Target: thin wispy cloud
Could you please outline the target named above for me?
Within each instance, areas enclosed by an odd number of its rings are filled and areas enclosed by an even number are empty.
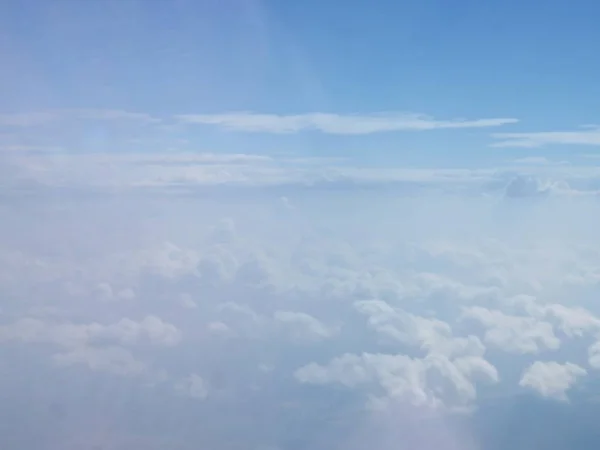
[[[61,109],[41,111],[37,111],[6,113],[0,114],[0,127],[18,127],[22,128],[46,125],[57,122],[67,120],[115,121],[121,121],[145,123],[159,123],[160,119],[153,117],[149,114],[115,109],[100,109],[86,108],[84,109]]]
[[[514,159],[512,162],[517,165],[538,166],[561,165],[568,164],[568,161],[554,161],[542,156],[529,156],[531,157],[526,157]]]
[[[162,191],[182,190],[190,192],[197,189],[222,187],[267,188],[333,186],[351,188],[360,186],[397,188],[403,191],[434,191],[450,193],[496,193],[502,196],[505,188],[509,194],[521,197],[535,195],[596,195],[600,184],[600,168],[593,166],[576,165],[533,157],[510,161],[506,165],[488,168],[437,167],[364,167],[354,158],[334,158],[281,156],[244,153],[221,154],[185,151],[151,152],[67,152],[58,150],[38,151],[25,150],[5,153],[0,165],[3,174],[2,183],[7,189],[37,186],[40,190],[44,187],[109,190],[116,188],[123,190],[158,189]]]
[[[600,145],[600,127],[596,126],[587,126],[577,131],[556,131],[540,132],[518,133],[493,133],[491,137],[499,141],[491,145],[494,147],[520,147],[529,148],[542,147],[552,145],[587,145],[596,146]]]
[[[461,119],[439,120],[426,115],[413,113],[389,113],[346,115],[316,112],[305,114],[287,115],[265,114],[246,112],[234,112],[222,114],[193,114],[176,116],[179,121],[190,124],[218,126],[227,130],[258,133],[295,133],[311,130],[329,134],[337,134],[356,135],[398,131],[419,131],[441,129],[476,128],[494,127],[516,123],[519,119],[511,118]]]
[[[25,113],[10,113],[0,114],[0,126],[5,127],[28,127],[42,125],[53,122],[57,119],[57,114],[53,112],[27,112]]]

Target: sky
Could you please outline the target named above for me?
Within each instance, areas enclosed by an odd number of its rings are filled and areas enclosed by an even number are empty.
[[[4,449],[241,449],[272,450],[333,449],[422,450],[595,449],[600,443],[595,419],[600,412],[600,248],[596,224],[600,219],[600,121],[597,108],[600,66],[595,55],[600,5],[590,0],[534,2],[357,1],[162,0],[11,0],[0,3],[0,446]]]

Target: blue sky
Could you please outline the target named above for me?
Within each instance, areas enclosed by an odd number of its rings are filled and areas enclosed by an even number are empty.
[[[530,155],[580,161],[577,154],[595,152],[594,146],[573,146],[573,139],[537,148],[490,148],[492,133],[523,133],[553,131],[590,132],[578,127],[598,123],[595,101],[599,68],[594,52],[599,32],[594,24],[600,8],[594,1],[565,2],[508,1],[491,4],[469,1],[380,2],[352,1],[344,2],[194,1],[158,2],[126,1],[88,2],[27,0],[2,4],[3,58],[6,62],[0,94],[5,112],[27,112],[58,108],[114,109],[148,114],[165,119],[178,114],[221,114],[241,111],[283,115],[316,113],[368,115],[382,113],[424,114],[437,120],[507,118],[519,121],[499,126],[478,128],[377,132],[361,135],[331,135],[307,130],[282,136],[269,133],[232,133],[213,126],[186,127],[184,138],[215,152],[229,152],[242,145],[248,153],[290,152],[315,156],[340,156],[356,158],[363,164],[446,166],[487,166]],[[87,141],[94,139],[92,131],[84,131]]]

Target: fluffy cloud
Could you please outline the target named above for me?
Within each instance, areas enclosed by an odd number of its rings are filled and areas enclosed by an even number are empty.
[[[585,369],[575,364],[569,363],[561,364],[557,362],[548,362],[536,361],[526,369],[519,383],[522,387],[530,388],[543,396],[552,397],[561,400],[567,400],[566,392],[574,385],[578,378],[585,376],[587,373]]]
[[[514,316],[508,315],[501,312],[480,307],[471,307],[464,312],[463,317],[480,322],[486,329],[484,336],[484,342],[496,346],[507,352],[526,353],[537,353],[546,349],[555,350],[560,347],[560,339],[555,336],[552,325],[532,317]]]
[[[407,346],[417,348],[432,353],[438,353],[449,357],[454,356],[480,356],[484,354],[485,348],[477,337],[472,335],[465,337],[453,337],[450,325],[440,320],[421,317],[392,308],[384,302],[376,300],[356,302],[355,306],[357,310],[368,317],[368,322],[381,336],[393,339]]]
[[[404,355],[366,354],[360,355],[346,354],[332,360],[328,365],[324,366],[312,363],[297,370],[295,374],[296,378],[303,383],[318,384],[338,383],[351,388],[366,384],[381,387],[388,398],[412,404],[416,406],[438,407],[446,402],[451,407],[459,407],[467,405],[476,398],[476,389],[473,380],[478,378],[493,382],[499,381],[496,369],[483,359],[475,357],[461,358],[453,361],[442,355],[431,354],[422,359],[414,359]]]

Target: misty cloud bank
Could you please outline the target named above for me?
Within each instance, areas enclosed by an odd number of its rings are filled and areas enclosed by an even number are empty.
[[[597,298],[600,269],[600,248],[595,231],[600,212],[596,197],[555,193],[543,196],[494,195],[404,191],[383,186],[376,189],[335,190],[305,187],[240,190],[216,189],[213,196],[160,194],[131,190],[119,194],[75,192],[54,197],[13,193],[2,205],[1,315],[2,433],[13,448],[78,448],[80,441],[101,448],[350,448],[354,447],[471,449],[530,448],[538,440],[555,449],[588,435],[588,448],[598,439],[579,411],[594,411],[600,356],[600,315]],[[531,192],[531,183],[511,182],[507,191]]]

